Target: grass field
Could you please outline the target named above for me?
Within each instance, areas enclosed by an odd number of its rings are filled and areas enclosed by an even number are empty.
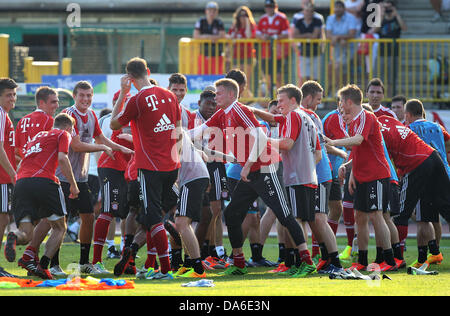
[[[269,296],[317,296],[342,296],[421,296],[450,295],[450,239],[442,239],[441,244],[441,250],[445,259],[440,266],[432,265],[429,270],[440,271],[438,276],[417,276],[407,275],[406,269],[396,272],[385,273],[393,280],[372,281],[354,280],[331,280],[326,276],[316,274],[303,279],[295,279],[266,273],[270,268],[251,268],[248,275],[224,277],[217,274],[221,270],[208,271],[208,279],[213,279],[216,287],[208,288],[189,288],[181,287],[181,284],[192,280],[184,279],[177,279],[170,281],[137,280],[127,277],[120,278],[135,280],[135,290],[87,291],[63,291],[52,288],[29,288],[9,290],[0,289],[0,296],[65,296],[69,295],[78,296],[179,296],[254,296],[258,297]],[[79,245],[71,243],[63,244],[61,255],[61,265],[63,269],[79,259]],[[276,261],[278,254],[278,247],[276,238],[269,238],[264,249],[264,255],[270,260]],[[0,265],[9,272],[26,278],[26,271],[18,267],[16,263],[8,263],[4,257],[2,248],[2,253],[0,257]],[[405,257],[408,265],[417,258],[417,251],[415,239],[408,239]],[[138,268],[144,263],[146,256],[145,247],[140,250],[137,264]],[[369,248],[369,262],[375,258],[375,247],[372,239]],[[104,260],[105,265],[108,270],[112,271],[117,260]],[[341,246],[339,250],[343,249],[346,240],[339,237],[338,242]],[[244,250],[248,259],[250,251],[247,241]],[[18,256],[22,254],[25,247],[18,246]],[[230,247],[226,239],[225,245],[229,252]],[[113,275],[106,275],[103,277],[113,277]],[[350,262],[343,265],[349,266]]]

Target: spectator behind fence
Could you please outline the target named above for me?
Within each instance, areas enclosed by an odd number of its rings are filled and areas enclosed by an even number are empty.
[[[233,23],[227,34],[227,38],[234,39],[251,39],[256,37],[256,29],[257,27],[251,10],[246,6],[240,6],[233,15]],[[245,71],[248,81],[248,85],[253,91],[254,89],[253,85],[256,79],[252,75],[252,71],[256,61],[256,52],[252,43],[245,44],[243,43],[233,45],[233,52],[232,57],[233,59],[231,68],[239,68]]]
[[[211,44],[207,43],[203,45],[203,55],[201,52],[198,58],[198,74],[223,74],[223,59],[222,52],[223,48],[222,44],[216,44],[217,40],[225,38],[225,29],[223,21],[218,17],[219,7],[216,2],[210,2],[206,5],[205,12],[205,17],[200,18],[196,23],[193,35],[193,39],[212,40]]]
[[[299,44],[299,85],[301,86],[307,80],[319,80],[319,65],[320,43],[305,43],[303,44]],[[322,37],[323,19],[316,15],[312,4],[309,4],[303,9],[301,17],[297,16],[295,23],[292,27],[293,31],[293,38],[308,39],[319,39]]]
[[[347,12],[353,15],[357,20],[359,24],[358,27],[357,33],[357,37],[359,37],[362,24],[362,10],[365,3],[365,1],[363,0],[346,0],[345,3],[346,12]]]
[[[327,37],[331,42],[332,55],[331,53],[330,74],[333,76],[329,83],[329,91],[333,91],[338,87],[343,86],[347,81],[345,72],[346,70],[345,64],[351,59],[354,49],[348,42],[348,40],[355,38],[358,28],[358,22],[353,15],[345,11],[345,2],[338,0],[335,3],[335,14],[327,17],[326,28]]]
[[[270,40],[287,39],[289,36],[289,22],[285,14],[278,11],[278,5],[276,0],[265,0],[265,13],[259,20],[256,34],[257,38],[264,40]],[[266,76],[266,83],[269,91],[272,91],[272,78],[273,72],[272,49],[270,45],[262,44],[261,49],[262,63],[261,68]],[[289,53],[289,45],[287,44],[282,46],[280,45],[277,46],[276,82],[276,86],[279,87],[282,85],[281,75],[282,61],[282,55],[286,60]],[[286,64],[284,69],[287,69]]]
[[[443,12],[448,11],[450,11],[450,0],[430,0],[430,3],[433,8],[435,12],[435,13],[432,18],[431,22],[446,21],[447,21],[447,19],[443,14]]]
[[[397,64],[398,50],[398,45],[395,40],[401,37],[401,32],[406,30],[407,28],[405,23],[397,11],[394,1],[390,0],[386,0],[382,3],[381,10],[382,19],[381,26],[375,30],[379,35],[381,39],[394,39],[394,43],[380,43],[380,76],[385,82],[389,88],[393,87],[395,92],[395,83],[397,76],[398,62]],[[392,94],[392,91],[388,91],[387,95]]]

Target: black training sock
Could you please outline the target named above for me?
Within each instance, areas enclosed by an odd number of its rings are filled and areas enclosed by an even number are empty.
[[[319,246],[321,254],[321,259],[326,261],[327,259],[328,261],[329,256],[328,251],[325,245],[325,243],[319,243]]]
[[[390,249],[383,250],[383,254],[384,260],[388,265],[392,266],[396,266],[396,263],[394,259],[394,256],[392,248],[388,248]]]
[[[279,256],[278,261],[280,262],[284,262],[286,259],[286,250],[285,245],[284,243],[280,243],[278,244],[279,252]]]
[[[428,246],[426,245],[424,246],[418,246],[418,262],[420,263],[424,263],[427,259],[428,250]]]
[[[139,252],[140,246],[138,244],[133,242],[130,246],[130,247],[132,251],[132,255],[135,260],[135,258],[136,257],[138,250]]]
[[[401,244],[400,243],[396,243],[392,245],[392,247],[394,254],[394,258],[398,259],[399,260],[404,260],[401,248]]]
[[[331,261],[330,263],[336,267],[338,268],[342,268],[339,257],[339,253],[337,252],[332,252],[334,253],[330,253],[328,256]]]
[[[438,255],[440,252],[438,244],[437,246],[437,242],[436,240],[432,240],[428,242],[428,246],[429,250],[432,255]]]
[[[183,264],[182,253],[182,248],[178,249],[172,249],[172,264],[175,265],[181,265]]]
[[[381,247],[376,247],[376,256],[375,263],[380,264],[384,261],[385,261],[384,259],[383,252],[383,248]]]
[[[365,266],[368,266],[368,250],[359,250],[358,255],[358,263]]]
[[[51,259],[50,265],[51,267],[55,266],[59,266],[60,265],[59,262],[59,257],[60,249],[58,249],[55,253]]]
[[[285,266],[289,268],[293,266],[295,262],[295,252],[293,248],[287,248],[286,251],[286,255]]]
[[[91,244],[90,243],[88,244],[80,244],[80,263],[81,265],[90,263],[89,262],[89,257]]]
[[[44,255],[40,260],[39,263],[44,270],[46,270],[47,269],[50,262],[50,258],[48,258],[48,257]]]
[[[252,243],[251,245],[250,243],[251,255],[252,262],[253,260],[254,262],[259,260],[258,255],[258,249],[259,251],[258,244],[256,243]]]
[[[208,252],[209,248],[209,240],[205,240],[200,250],[201,250],[201,257],[203,260],[207,258],[209,256]]]
[[[124,236],[124,247],[130,247],[133,242],[134,238],[134,235],[130,234],[128,234]]]

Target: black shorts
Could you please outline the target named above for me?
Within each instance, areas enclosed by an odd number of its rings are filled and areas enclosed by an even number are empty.
[[[127,187],[128,187],[127,197],[128,209],[138,212],[141,211],[143,198],[142,197],[140,185],[138,181],[134,180],[129,182]]]
[[[343,186],[340,184],[339,179],[332,179],[330,190],[329,200],[332,201],[342,201],[343,197]]]
[[[224,163],[220,162],[208,162],[207,167],[209,172],[210,180],[211,187],[209,193],[209,201],[217,201],[229,198],[228,197],[228,191],[226,171]]]
[[[228,180],[228,186],[230,195],[232,194],[235,189],[237,184],[240,180],[239,180],[232,178],[227,178]],[[248,213],[253,214],[257,213],[259,211],[258,206],[257,200],[255,200],[248,210]]]
[[[450,221],[450,181],[445,168],[444,163],[438,153],[435,150],[424,162],[411,172],[405,175],[402,180],[402,186],[400,196],[400,216],[395,221],[407,222],[416,207],[416,220],[423,222],[437,222],[439,219],[439,213],[443,216],[446,221]]]
[[[88,184],[91,191],[92,201],[93,205],[94,205],[98,202],[99,202],[102,197],[100,193],[100,185],[101,185],[99,177],[94,175],[89,175],[88,178]]]
[[[102,207],[101,212],[110,214],[114,217],[118,217],[122,219],[126,218],[128,214],[128,205],[127,200],[128,186],[126,181],[124,177],[124,172],[120,171],[110,168],[98,168],[98,172],[101,183]]]
[[[314,190],[315,200],[315,213],[320,213],[328,215],[329,211],[328,201],[329,201],[331,186],[332,186],[332,182],[323,182],[325,183],[320,183],[318,187]]]
[[[391,183],[389,193],[389,203],[388,207],[392,217],[393,216],[399,215],[400,211],[400,187],[399,185],[395,183]]]
[[[13,212],[16,223],[20,223],[25,217],[29,217],[33,223],[40,219],[49,217],[53,215],[62,217],[66,215],[66,208],[64,196],[60,185],[59,185],[50,179],[44,178],[27,178],[19,179],[14,187],[13,202]]]
[[[307,222],[313,222],[315,219],[315,188],[310,187],[302,185],[296,185],[294,186],[289,186],[286,188],[288,192],[289,196],[290,206],[291,206],[293,215],[297,218]]]
[[[181,187],[180,196],[176,216],[183,216],[187,217],[191,219],[195,222],[199,222],[201,218],[202,209],[203,205],[203,198],[206,193],[206,190],[209,184],[209,178],[200,178],[187,183]]]
[[[13,184],[0,184],[1,189],[0,200],[1,209],[1,213],[10,213],[12,209],[13,193],[13,188],[14,188]]]
[[[173,186],[178,176],[178,169],[166,172],[162,171],[154,171],[142,169],[138,169],[138,173],[139,181],[143,198],[143,211],[138,221],[148,230],[153,226],[162,222],[163,199],[174,195]]]
[[[379,210],[384,212],[388,212],[390,182],[389,178],[385,178],[369,182],[360,183],[356,181],[356,188],[354,194],[354,209],[360,211],[368,213]]]
[[[61,182],[61,187],[64,194],[65,200],[66,205],[68,214],[75,216],[79,214],[90,214],[94,213],[93,208],[91,192],[89,186],[87,182],[77,182],[77,185],[80,192],[76,199],[69,199],[70,191],[70,184],[66,182]]]

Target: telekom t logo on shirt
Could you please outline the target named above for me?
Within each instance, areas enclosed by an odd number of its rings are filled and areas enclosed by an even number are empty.
[[[152,94],[146,97],[145,98],[145,99],[149,108],[152,108],[152,111],[155,111],[159,109],[155,106],[159,104],[159,103],[155,94]]]

